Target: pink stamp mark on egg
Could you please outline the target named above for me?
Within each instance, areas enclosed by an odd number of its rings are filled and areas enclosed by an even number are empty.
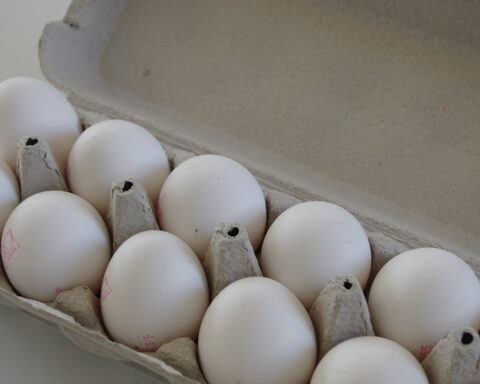
[[[21,248],[20,244],[17,242],[14,236],[12,229],[10,228],[6,233],[2,241],[1,248],[1,253],[4,261],[6,262],[10,261],[18,249]]]
[[[422,345],[420,349],[420,361],[421,361],[426,358],[433,348],[433,345]]]
[[[110,286],[109,285],[108,278],[105,276],[102,283],[101,294],[101,301],[103,302],[112,292],[112,290]]]
[[[54,292],[58,294],[64,291],[64,289],[60,288],[54,288]]]
[[[151,352],[152,352],[156,351],[159,347],[159,343],[155,341],[155,336],[148,334],[140,336],[137,336],[137,339],[139,339],[141,346],[137,348],[144,351]]]

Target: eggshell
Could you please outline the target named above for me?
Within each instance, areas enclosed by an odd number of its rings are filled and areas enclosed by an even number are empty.
[[[346,210],[334,204],[317,201],[312,201],[295,205],[284,212],[273,222],[265,237],[261,254],[261,267],[264,275],[280,282],[287,287],[309,308],[330,279],[341,275],[354,274],[363,288],[366,284],[369,276],[371,265],[371,253],[367,235],[358,220]]]
[[[97,294],[100,289],[103,274],[110,258],[110,240],[107,228],[101,217],[91,205],[79,197],[67,192],[57,191],[49,191],[36,194],[28,198],[15,208],[6,223],[3,231],[1,249],[3,264],[10,282],[22,296],[42,301],[52,301],[61,292],[84,284]]]
[[[451,253],[440,249],[430,248],[420,248],[404,252],[390,260],[380,271],[373,282],[369,296],[369,304],[373,326],[376,334],[398,342],[421,359],[432,349],[433,345],[451,329],[469,325],[475,329],[480,329],[480,283],[473,271],[463,260]]]
[[[424,371],[420,364],[411,353],[399,345],[387,339],[371,336],[352,338],[338,345],[328,352],[326,356],[322,359],[316,368],[310,384],[410,384],[428,384],[428,380]]]
[[[135,178],[142,184],[151,200],[156,202],[163,183],[170,171],[168,159],[160,142],[150,133],[145,129],[133,123],[120,120],[108,120],[93,125],[84,132],[75,143],[70,154],[67,175],[72,192],[86,199],[105,217],[108,209],[112,183],[125,178]]]
[[[194,250],[198,257],[202,259],[209,246],[210,239],[215,229],[220,223],[229,222],[236,222],[243,226],[247,232],[254,250],[260,245],[265,231],[266,215],[266,205],[263,193],[256,179],[247,169],[237,162],[229,158],[217,155],[203,155],[194,157],[183,162],[170,174],[162,188],[159,199],[158,215],[161,228],[176,235],[186,242]]]
[[[6,221],[9,216],[15,207],[19,204],[20,200],[20,194],[18,182],[13,172],[10,168],[5,162],[0,160],[0,231],[2,231]]]
[[[182,241],[175,236],[166,232],[153,230],[136,234],[124,242],[115,253],[106,271],[102,287],[101,306],[104,323],[110,335],[114,340],[141,351],[155,351],[159,346],[176,338],[183,337],[196,338],[201,320],[208,305],[208,286],[201,264],[191,249]]]
[[[273,280],[261,277],[249,277],[234,282],[219,293],[209,307],[202,322],[199,335],[199,356],[204,375],[209,384],[303,384],[308,382],[316,363],[316,346],[315,335],[312,323],[302,304],[288,289]]]
[[[74,142],[81,132],[79,119],[74,109],[62,93],[46,82],[26,77],[18,77],[6,80],[0,83],[0,156],[13,170],[16,166],[17,144],[21,137],[31,135],[37,135],[47,141],[60,167],[65,168],[69,152]]]

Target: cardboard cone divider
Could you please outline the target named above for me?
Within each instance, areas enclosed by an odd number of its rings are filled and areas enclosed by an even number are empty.
[[[86,286],[81,286],[70,290],[59,293],[55,300],[51,305],[54,308],[73,317],[76,322],[89,329],[105,334],[105,332],[102,324],[99,298]]]
[[[32,195],[43,191],[54,190],[68,191],[68,187],[61,170],[60,170],[47,142],[39,137],[35,136],[27,136],[20,139],[17,146],[17,156],[16,171],[19,181],[22,201]]]
[[[215,230],[212,236],[209,248],[204,257],[204,267],[209,285],[210,297],[212,301],[221,290],[230,284],[240,279],[253,276],[262,276],[262,272],[258,263],[257,258],[250,242],[246,231],[239,223],[221,223]]]
[[[149,354],[163,361],[180,372],[184,375],[202,384],[207,384],[205,379],[201,371],[197,356],[197,345],[191,338],[183,337],[174,340],[159,347],[157,351]]]
[[[55,324],[64,334],[83,348],[98,354],[119,359],[155,377],[167,378],[169,383],[206,384],[199,365],[195,341],[189,338],[179,338],[161,346],[156,352],[140,353],[119,344],[120,353],[101,343],[117,344],[110,341],[102,323],[99,298],[87,287],[78,287],[60,293],[52,303],[41,303],[17,297],[1,266],[0,271],[0,294],[7,303],[14,306],[21,302],[29,302],[26,311],[52,324],[52,316],[66,320],[68,325],[73,321],[89,331],[90,339],[85,341],[78,330],[74,332],[63,324]],[[364,294],[354,275],[334,277],[322,291],[309,311],[317,334],[319,359],[337,344],[352,337],[374,335]],[[251,276],[262,276],[258,261],[244,228],[237,223],[220,223],[213,233],[209,248],[205,255],[204,266],[209,283],[212,300],[223,288],[239,279]],[[435,346],[430,354],[422,363],[433,384],[479,383],[480,340],[477,333],[470,329],[460,329],[451,332]],[[158,228],[154,211],[144,189],[135,179],[128,178],[113,183],[110,206],[107,221],[111,231],[114,251],[131,236],[142,231]],[[35,136],[29,136],[21,139],[18,146],[17,165],[17,175],[20,180],[22,199],[45,190],[69,190],[46,142]],[[382,266],[393,257],[408,249],[405,245],[377,232],[368,234],[372,252],[372,271],[367,289]],[[267,227],[286,209],[302,201],[283,192],[265,188],[268,216]],[[167,148],[172,169],[195,154],[189,151]],[[468,345],[462,342],[462,335],[471,334],[472,340]],[[36,314],[40,310],[46,315],[42,317]]]
[[[340,276],[330,280],[326,286],[318,296],[310,310],[310,315],[312,319],[317,337],[318,361],[331,349],[342,342],[355,337],[366,336],[373,336],[374,333],[366,300],[362,289],[357,279],[352,275]]]
[[[430,384],[476,384],[480,383],[480,337],[476,330],[469,327],[453,329],[441,340],[437,343],[422,363],[429,379]]]
[[[130,237],[140,232],[151,230],[158,230],[159,228],[151,202],[143,186],[135,179],[128,178],[113,183],[111,193],[110,203],[107,217],[107,221],[112,237],[112,249],[114,253],[122,243]]]

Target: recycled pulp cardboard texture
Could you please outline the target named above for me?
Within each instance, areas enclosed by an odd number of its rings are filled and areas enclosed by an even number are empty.
[[[422,363],[431,384],[478,384],[480,381],[480,340],[478,332],[471,328],[467,327],[452,330],[441,340],[437,343],[429,354]]]
[[[370,318],[370,314],[364,294],[358,280],[352,275],[339,276],[330,280],[327,285],[318,296],[310,310],[310,315],[314,325],[317,337],[318,356],[318,360],[322,359],[333,347],[342,342],[355,337],[366,336],[373,336],[374,334]]]
[[[128,178],[113,183],[112,188],[107,220],[112,238],[112,251],[115,252],[120,245],[130,237],[140,232],[159,229],[155,214],[152,207],[152,203],[142,185],[135,178]]]
[[[17,154],[16,171],[19,181],[22,201],[32,195],[43,191],[56,190],[68,191],[67,184],[50,150],[48,143],[39,137],[31,136],[21,138],[17,146],[18,150]]]
[[[256,173],[264,183],[304,199],[320,198],[337,202],[359,215],[368,228],[380,230],[414,245],[437,244],[463,256],[478,268],[480,264],[475,252],[480,246],[480,206],[477,202],[480,183],[480,107],[480,53],[478,49],[480,14],[475,1],[446,0],[440,3],[433,0],[392,2],[387,0],[346,1],[248,0],[169,1],[165,0],[76,0],[64,21],[47,25],[40,46],[41,65],[47,78],[67,92],[75,105],[111,116],[137,121],[155,132],[163,142],[199,153],[216,152],[234,157]]]
[[[67,93],[87,125],[106,118],[122,118],[137,122],[151,130],[164,144],[172,163],[177,163],[194,153],[219,152],[237,159],[254,172],[266,189],[270,210],[277,213],[275,198],[286,207],[298,199],[326,199],[342,204],[358,215],[368,230],[384,234],[373,238],[388,257],[396,251],[388,244],[440,245],[459,253],[480,273],[480,262],[473,251],[480,245],[480,214],[476,196],[480,181],[478,165],[480,76],[478,50],[474,49],[480,35],[479,18],[474,2],[449,0],[439,4],[433,0],[394,2],[385,0],[308,2],[289,0],[242,1],[226,0],[187,1],[148,0],[75,0],[63,21],[47,25],[39,45],[41,67],[48,79]],[[84,328],[71,317],[47,305],[15,295],[8,285],[1,283],[0,300],[49,323],[85,349],[128,363],[166,383],[189,383],[194,382],[157,359],[108,340],[103,334]]]
[[[203,264],[209,285],[210,300],[213,300],[221,290],[230,284],[240,279],[253,276],[263,276],[258,261],[247,234],[246,230],[239,223],[221,223],[217,227],[212,235],[208,250],[205,254]]]

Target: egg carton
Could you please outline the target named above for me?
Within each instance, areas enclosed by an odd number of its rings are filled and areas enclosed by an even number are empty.
[[[348,1],[305,2],[289,0],[243,1],[221,0],[169,2],[161,0],[73,0],[64,20],[46,25],[39,46],[40,63],[47,79],[66,92],[86,126],[111,117],[133,121],[149,129],[163,143],[173,168],[192,155],[215,152],[235,158],[248,167],[262,184],[268,204],[268,226],[282,211],[303,200],[324,200],[338,203],[356,214],[368,232],[373,255],[372,278],[385,262],[403,250],[421,246],[435,246],[451,250],[468,262],[480,277],[480,259],[474,250],[480,248],[480,214],[475,192],[479,190],[478,159],[474,149],[480,147],[474,121],[480,121],[480,110],[477,105],[480,76],[476,46],[479,22],[475,4],[456,0],[394,3],[386,0],[358,2]],[[98,298],[82,286],[59,295],[55,302],[47,304],[17,296],[0,271],[0,301],[44,321],[86,350],[123,362],[165,383],[194,383],[203,382],[196,358],[196,346],[192,340],[180,339],[161,347],[156,353],[141,353],[110,340],[104,331],[98,309]],[[317,300],[311,312],[319,339],[320,356],[343,339],[372,333],[364,297],[352,275],[333,279]],[[423,363],[432,383],[478,383],[478,337],[473,329],[454,330],[436,346]],[[235,223],[225,223],[216,232],[209,252],[207,272],[213,294],[235,279],[260,272],[251,249],[241,253],[242,228],[233,240],[226,230]],[[115,247],[141,228],[157,228],[140,187],[124,190],[126,179],[114,187],[109,223]],[[51,163],[38,162],[39,155],[28,151],[25,141],[25,176],[35,163],[36,172],[48,172],[40,180],[55,183],[55,190],[65,187]],[[233,270],[221,255],[229,251],[241,260]],[[22,186],[27,196],[46,187],[34,182]],[[129,224],[120,218],[133,212],[148,212]]]
[[[177,339],[161,346],[153,353],[140,353],[112,341],[105,330],[101,315],[99,298],[87,287],[83,286],[59,293],[53,303],[43,303],[17,296],[0,265],[0,298],[34,316],[46,320],[49,325],[59,330],[81,347],[91,352],[117,359],[151,374],[167,383],[191,383],[206,384],[197,357],[197,347],[194,340],[186,337]],[[310,311],[317,338],[318,361],[334,346],[353,337],[374,335],[367,303],[361,286],[354,275],[333,278],[317,297]],[[257,257],[244,228],[239,223],[220,223],[213,234],[203,262],[208,282],[211,301],[225,287],[242,278],[262,275]],[[447,383],[476,383],[479,377],[480,339],[474,329],[459,329],[451,332],[435,347],[424,363],[432,384]],[[130,237],[142,231],[159,229],[149,197],[140,183],[131,177],[113,183],[107,218],[114,250]],[[39,137],[29,136],[20,139],[18,146],[17,173],[20,183],[22,199],[46,190],[69,190],[46,141]],[[369,237],[372,251],[373,267],[367,289],[382,266],[398,253],[405,251],[407,247],[378,233],[372,233]],[[269,225],[286,209],[296,204],[299,200],[272,190],[265,190]],[[191,152],[169,149],[169,159],[172,168],[196,154]]]

